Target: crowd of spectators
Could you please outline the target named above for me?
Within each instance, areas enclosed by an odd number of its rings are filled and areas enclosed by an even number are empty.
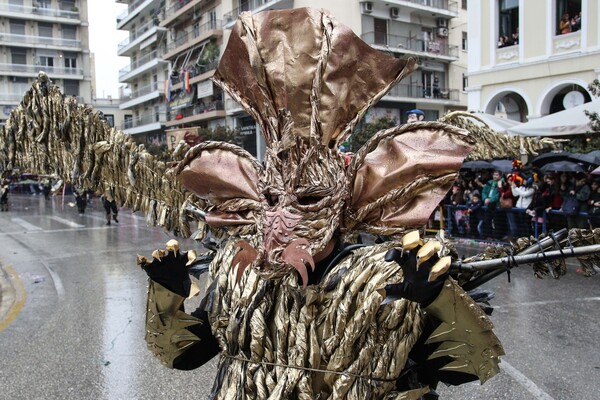
[[[515,32],[513,32],[510,36],[506,35],[500,35],[497,44],[498,48],[506,47],[516,45],[518,45],[519,41],[519,28],[517,27]]]
[[[600,178],[586,173],[559,172],[543,174],[538,171],[502,173],[498,171],[481,170],[476,173],[469,171],[463,171],[444,200],[444,221],[450,235],[489,240],[502,240],[506,241],[525,236],[537,236],[544,231],[557,230],[564,227],[573,228],[591,228],[600,226]]]
[[[558,30],[560,35],[578,31],[581,29],[581,12],[578,12],[571,18],[568,12],[564,12],[559,22]]]

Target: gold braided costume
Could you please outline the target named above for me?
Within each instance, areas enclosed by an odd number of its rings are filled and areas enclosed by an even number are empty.
[[[391,242],[334,253],[331,248],[360,231],[406,239],[415,227],[421,227],[449,189],[464,158],[512,157],[517,148],[532,154],[548,143],[531,139],[514,139],[477,126],[456,114],[449,114],[440,121],[409,124],[377,133],[353,157],[348,167],[338,147],[352,132],[367,110],[416,67],[414,59],[400,60],[374,50],[325,12],[305,8],[240,15],[213,79],[255,119],[268,143],[263,164],[236,145],[209,141],[189,149],[183,144],[175,150],[172,166],[158,161],[123,133],[109,128],[98,113],[62,94],[43,72],[0,130],[0,168],[3,175],[18,166],[34,173],[52,174],[85,189],[114,191],[117,204],[144,212],[150,225],[158,225],[188,238],[196,221],[201,236],[208,226],[227,238],[210,265],[208,286],[197,317],[183,313],[184,297],[152,279],[149,284],[146,339],[149,347],[168,367],[179,367],[178,361],[199,350],[202,362],[219,352],[219,372],[210,398],[217,399],[418,399],[439,381],[455,384],[478,378],[483,383],[498,371],[499,356],[504,354],[488,318],[451,277],[442,282],[439,295],[425,307],[403,298],[384,304],[385,288],[404,281],[404,270],[398,263],[385,261],[384,254],[393,247],[407,249],[407,242]],[[415,361],[430,377],[409,385],[400,383]],[[577,243],[600,243],[600,232],[573,231],[570,238]],[[440,261],[452,255],[452,246],[441,238],[435,244]],[[598,255],[581,258],[590,274],[598,263]],[[564,272],[558,264],[554,267],[537,266],[536,273]],[[166,253],[157,250],[152,256],[159,262]],[[142,267],[149,261],[140,256]],[[173,245],[169,254],[179,252]]]

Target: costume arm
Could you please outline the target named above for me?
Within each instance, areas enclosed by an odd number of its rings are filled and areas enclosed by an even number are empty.
[[[429,360],[445,357],[449,361],[439,370],[443,371],[463,373],[476,376],[483,383],[499,372],[499,357],[505,354],[500,341],[493,332],[493,324],[477,304],[470,297],[453,279],[448,278],[444,284],[442,290],[437,298],[423,310],[441,323],[429,336],[425,344],[438,344],[436,349],[429,355]]]
[[[165,366],[176,369],[188,370],[199,367],[219,353],[219,346],[211,331],[206,312],[200,308],[191,314],[186,314],[183,310],[184,297],[172,292],[153,280],[149,280],[146,320],[146,333],[145,337],[148,347]]]

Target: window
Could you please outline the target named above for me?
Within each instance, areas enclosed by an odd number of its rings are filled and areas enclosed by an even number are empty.
[[[556,34],[559,35],[579,31],[581,28],[581,0],[556,0]]]
[[[76,63],[77,58],[75,53],[64,53],[64,58],[65,68],[73,68],[73,69],[77,68],[77,61]]]
[[[465,92],[467,87],[468,87],[468,79],[467,75],[463,73],[462,76],[462,91]]]
[[[77,30],[76,28],[72,26],[62,25],[62,37],[63,39],[67,39],[76,40],[77,38]]]
[[[110,127],[114,127],[114,115],[110,114],[105,114],[104,117],[106,121]]]
[[[16,48],[12,48],[11,51],[11,56],[12,64],[27,64],[27,54],[25,50],[23,49]]]
[[[53,26],[52,24],[39,22],[38,25],[38,35],[42,37],[53,37]]]
[[[16,20],[11,20],[10,23],[10,33],[12,34],[25,35],[25,23],[24,21]]]
[[[387,21],[383,19],[373,18],[374,26],[374,40],[375,44],[387,45]]]
[[[39,58],[41,67],[42,66],[53,67],[54,65],[54,58],[51,56],[40,56]]]
[[[79,81],[75,80],[69,80],[65,79],[63,82],[64,88],[64,94],[68,96],[79,96]]]
[[[462,9],[467,10],[467,0],[462,0],[461,4],[462,8]]]
[[[468,49],[468,36],[467,32],[462,32],[462,43],[461,41],[462,50],[467,51]]]
[[[498,47],[512,46],[518,40],[519,24],[519,0],[499,0],[499,20]]]

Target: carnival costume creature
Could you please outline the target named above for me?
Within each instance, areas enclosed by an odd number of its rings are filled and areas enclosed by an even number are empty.
[[[0,131],[0,164],[4,172],[23,165],[33,172],[50,173],[88,190],[112,190],[117,204],[145,212],[149,225],[159,225],[184,237],[192,235],[191,224],[200,223],[194,237],[203,237],[208,229],[223,240],[207,269],[194,266],[200,259],[193,250],[185,253],[173,239],[164,250],[153,251],[151,260],[138,255],[138,263],[149,275],[146,342],[167,367],[192,370],[218,355],[218,373],[211,395],[212,399],[360,399],[419,399],[441,382],[456,384],[478,379],[483,383],[496,373],[503,350],[483,309],[460,287],[473,287],[495,275],[464,268],[450,277],[457,253],[443,235],[426,239],[418,231],[448,190],[464,157],[517,156],[519,147],[531,152],[543,145],[530,139],[515,139],[480,130],[454,113],[443,118],[467,130],[439,122],[416,123],[379,132],[347,163],[337,147],[347,139],[370,106],[416,67],[414,59],[398,60],[371,48],[325,12],[307,8],[240,15],[213,79],[255,119],[268,143],[263,164],[240,147],[222,142],[204,142],[190,149],[183,143],[174,152],[175,165],[162,164],[120,132],[110,129],[92,109],[65,98],[43,73]],[[208,272],[209,282],[199,308],[186,314],[183,301],[201,292],[189,272]],[[347,245],[347,240],[359,231],[396,238],[373,246]],[[511,249],[490,249],[478,259],[503,257],[514,251],[531,254],[531,242],[525,238]],[[572,245],[600,243],[600,231],[573,231],[568,235]],[[537,263],[536,274],[563,275],[564,265]],[[567,234],[535,244],[542,249],[564,240]],[[591,271],[599,262],[597,254],[584,258]]]

